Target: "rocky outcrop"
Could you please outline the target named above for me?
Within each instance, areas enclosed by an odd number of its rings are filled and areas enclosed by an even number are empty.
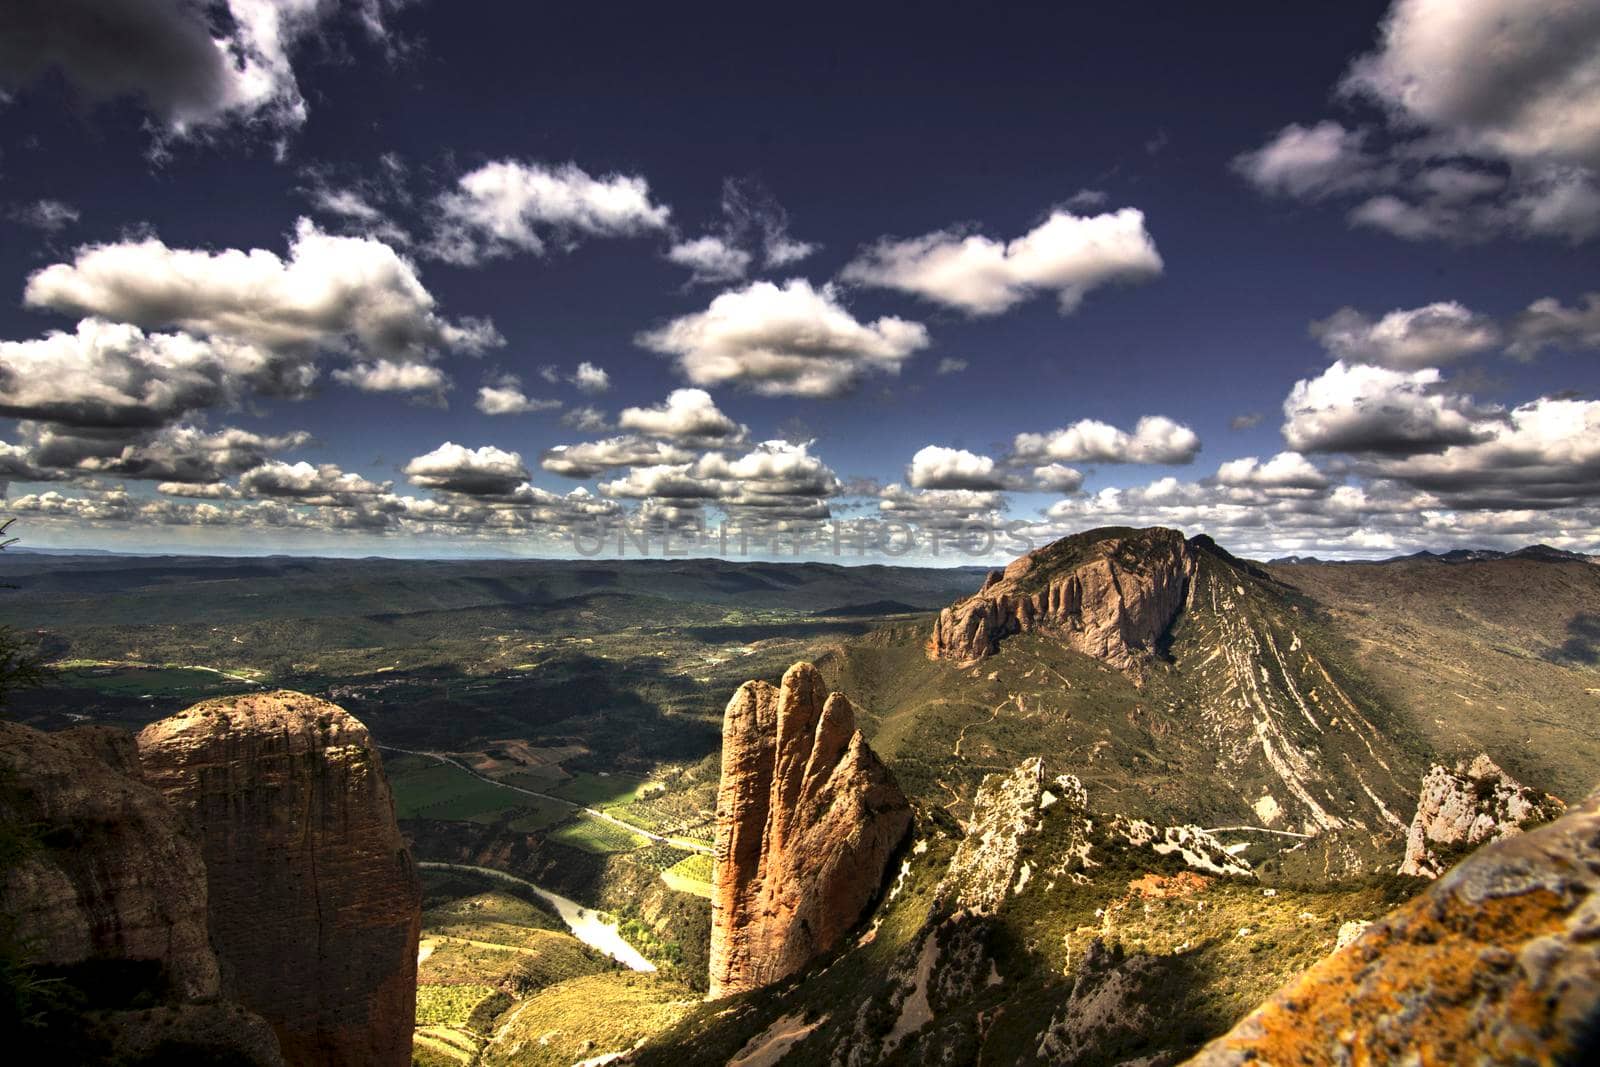
[[[1470,762],[1460,761],[1453,771],[1435,763],[1424,777],[1417,809],[1409,830],[1401,874],[1437,878],[1448,865],[1449,854],[1518,833],[1525,824],[1546,822],[1560,815],[1565,808],[1560,800],[1521,785],[1499,768],[1485,753]]]
[[[1248,862],[1231,854],[1223,843],[1209,832],[1193,824],[1159,827],[1147,821],[1116,815],[1106,825],[1106,835],[1136,849],[1147,847],[1157,855],[1178,857],[1189,868],[1211,874],[1250,878],[1257,877]]]
[[[1027,839],[1039,832],[1042,800],[1046,795],[1043,760],[1034,756],[1008,774],[986,775],[974,796],[971,816],[936,894],[935,910],[962,909],[985,915],[998,911],[1016,882],[1027,879],[1021,858]]]
[[[1599,789],[1578,808],[1547,826],[1485,845],[1414,898],[1284,988],[1189,1063],[1195,1067],[1228,1067],[1257,1063],[1328,1065],[1359,1063],[1590,1063],[1600,1061],[1600,818]]]
[[[18,724],[0,722],[0,821],[11,853],[0,866],[0,911],[12,925],[11,935],[34,963],[61,967],[114,961],[150,965],[155,995],[185,999],[217,995],[220,971],[207,934],[207,886],[198,837],[159,792],[140,779],[133,737],[121,731],[95,727],[47,734]]]
[[[1122,947],[1092,939],[1080,965],[1076,968],[1069,992],[1038,1039],[1036,1057],[1042,1063],[1056,1065],[1104,1062],[1103,1050],[1136,1043],[1152,1031],[1173,1030],[1183,1023],[1174,1017],[1175,1002],[1170,990],[1179,980],[1173,958],[1144,954],[1126,955]],[[1123,1061],[1123,1065],[1171,1063],[1161,1056]]]
[[[863,997],[832,1055],[833,1067],[864,1067],[883,1062],[962,1064],[979,1060],[970,1031],[963,1031],[963,1010],[979,996],[1016,978],[1015,972],[1005,976],[996,950],[1017,927],[1008,924],[1007,907],[1032,898],[1023,908],[1038,915],[1070,902],[1077,887],[1092,883],[1097,868],[1110,867],[1121,880],[1130,863],[1153,872],[1127,888],[1155,897],[1197,892],[1210,885],[1214,874],[1254,880],[1254,871],[1205,831],[1193,826],[1166,827],[1091,810],[1088,790],[1074,775],[1049,775],[1045,759],[1031,756],[1009,772],[986,775],[974,794],[969,815],[919,928],[896,955],[879,992]],[[1079,1063],[1152,1028],[1178,1026],[1171,1014],[1183,1003],[1171,993],[1184,980],[1182,957],[1129,956],[1097,937],[1090,941],[1070,996],[1038,1039],[1037,1056],[1046,1063]]]
[[[1001,572],[992,572],[979,593],[942,611],[928,647],[930,656],[969,664],[995,653],[1006,635],[1036,631],[1050,634],[1072,648],[1122,669],[1131,669],[1151,654],[1183,605],[1186,584],[1195,567],[1195,554],[1178,531],[1159,528],[1140,530],[1113,528],[1074,535],[1018,558]]]
[[[756,680],[741,686],[727,706],[724,719],[721,780],[717,802],[709,995],[717,997],[754,989],[786,977],[838,944],[881,890],[887,864],[912,823],[907,800],[856,727],[854,706],[840,693],[828,693],[815,666],[799,662],[784,675],[780,688]]]
[[[1247,861],[1231,855],[1221,841],[1203,829],[1191,825],[1159,827],[1150,822],[1121,815],[1101,816],[1090,811],[1088,792],[1075,775],[1058,775],[1047,780],[1044,759],[1032,756],[1010,773],[986,775],[973,798],[972,814],[935,895],[934,912],[958,909],[981,915],[994,915],[1009,897],[1023,893],[1032,884],[1079,880],[1096,865],[1095,850],[1137,853],[1148,848],[1156,857],[1171,857],[1192,870],[1250,879],[1257,877]],[[1050,841],[1043,847],[1029,843],[1048,829]],[[1032,851],[1041,854],[1030,860],[1024,857]]]
[[[205,702],[142,730],[137,743],[145,777],[198,825],[209,897],[209,922],[226,992],[273,1024],[288,1062],[325,1065],[402,1065],[410,1062],[420,904],[419,880],[395,821],[392,800],[379,758],[364,726],[337,706],[302,694],[280,691]]]

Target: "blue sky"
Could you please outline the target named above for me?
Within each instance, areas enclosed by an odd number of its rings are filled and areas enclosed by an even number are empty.
[[[1595,400],[1600,238],[1600,14],[1561,0],[1069,8],[855,5],[758,14],[745,5],[668,12],[656,4],[553,12],[500,5],[286,0],[25,2],[11,6],[0,45],[0,280],[15,296],[0,307],[0,480],[30,544],[408,554],[561,552],[575,524],[606,517],[686,530],[727,522],[779,538],[889,518],[928,532],[1026,527],[1040,538],[1113,521],[1175,525],[1256,554],[1374,555],[1454,544],[1600,546],[1600,401]]]

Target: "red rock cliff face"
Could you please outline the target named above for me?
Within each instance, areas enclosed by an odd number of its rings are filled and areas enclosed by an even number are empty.
[[[138,737],[145,777],[199,825],[209,891],[210,926],[226,992],[273,1024],[288,1063],[338,1066],[410,1064],[421,896],[416,871],[395,823],[392,797],[365,726],[336,706],[299,693],[281,691],[205,702],[146,728]]]
[[[814,665],[799,662],[785,674],[780,689],[759,681],[746,683],[735,693],[725,712],[713,882],[710,993],[712,998],[754,989],[786,977],[840,942],[881,889],[888,860],[910,827],[911,815],[906,799],[856,727],[854,706],[840,693],[828,694]]]
[[[1039,631],[1055,635],[1070,647],[1122,669],[1130,669],[1151,652],[1180,610],[1195,562],[1192,550],[1178,531],[1154,528],[1086,533],[1059,541],[1015,560],[1002,572],[993,572],[979,593],[942,611],[929,645],[929,656],[971,663],[997,652],[1001,639],[1013,633]]]
[[[218,965],[208,938],[206,881],[198,837],[158,791],[141,781],[133,738],[122,731],[97,727],[47,733],[0,721],[0,821],[13,828],[30,827],[39,844],[0,867],[0,912],[16,923],[15,935],[35,962],[64,966],[97,959],[160,962],[173,992],[180,999],[215,996],[219,989]]]

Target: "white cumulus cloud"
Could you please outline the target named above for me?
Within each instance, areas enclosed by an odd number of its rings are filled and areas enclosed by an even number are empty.
[[[920,489],[957,489],[990,490],[1004,488],[1007,480],[993,458],[964,450],[929,444],[914,455],[906,473],[907,480],[912,487]]]
[[[1201,448],[1200,438],[1192,429],[1165,416],[1141,416],[1131,433],[1099,420],[1083,419],[1064,428],[1046,433],[1026,433],[1015,435],[1012,455],[1019,461],[1049,460],[1069,463],[1076,462],[1166,464],[1190,463]]]
[[[716,283],[734,281],[743,278],[749,270],[753,258],[751,254],[730,244],[726,239],[712,234],[676,243],[667,252],[667,260],[691,270],[691,281],[695,283]]]
[[[427,362],[444,351],[479,352],[504,342],[491,325],[477,320],[446,321],[409,262],[381,240],[326,234],[308,219],[300,219],[286,259],[266,249],[210,251],[172,248],[156,238],[81,247],[72,262],[47,266],[29,277],[23,298],[29,306],[76,312],[149,328],[174,325],[191,333],[228,337],[290,356],[324,348],[397,362]]]
[[[651,407],[631,407],[623,409],[618,420],[620,428],[651,437],[664,439],[694,446],[698,445],[711,447],[741,442],[749,429],[728,416],[719,409],[709,393],[701,389],[683,388],[672,391],[662,403]]]
[[[540,459],[540,467],[550,472],[573,478],[587,478],[619,467],[660,466],[684,463],[692,459],[693,454],[668,442],[647,439],[632,435],[622,435],[597,441],[556,446],[547,450]]]
[[[638,175],[614,174],[596,178],[572,162],[558,166],[509,160],[491,161],[459,177],[454,189],[438,198],[439,218],[430,250],[447,261],[467,265],[516,252],[542,254],[550,241],[573,243],[585,237],[628,237],[666,230],[671,208],[652,201],[647,180]]]
[[[1397,369],[1413,369],[1443,364],[1499,347],[1502,342],[1501,331],[1493,321],[1468,309],[1458,302],[1436,302],[1413,309],[1391,311],[1375,320],[1351,307],[1342,308],[1328,318],[1311,324],[1311,333],[1331,355],[1346,362],[1372,363]]]
[[[1058,209],[1029,233],[1005,243],[983,235],[944,230],[909,239],[885,239],[872,246],[844,268],[841,277],[846,281],[908,292],[973,315],[997,315],[1041,292],[1055,293],[1062,312],[1073,312],[1090,290],[1109,283],[1145,281],[1162,273],[1163,263],[1140,210],[1129,208],[1086,217]]]
[[[9,0],[5,33],[0,36],[0,87],[18,88],[55,69],[92,103],[123,97],[135,98],[161,121],[167,135],[191,135],[230,123],[253,123],[281,131],[302,125],[309,112],[293,66],[293,54],[304,41],[320,34],[347,9],[332,0],[230,0],[212,5],[187,0]],[[361,4],[358,20],[369,36],[384,45],[389,41],[383,14],[404,0],[367,0]],[[226,10],[226,22],[211,17],[217,8]]]
[[[334,370],[332,375],[335,380],[364,392],[379,393],[426,393],[438,396],[451,387],[448,378],[437,366],[421,363],[403,363],[385,359],[359,361],[348,367]]]
[[[1253,456],[1225,462],[1219,468],[1216,476],[1218,483],[1227,486],[1254,486],[1269,489],[1318,490],[1326,488],[1330,483],[1326,475],[1298,452],[1281,452],[1264,462]]]
[[[587,360],[579,363],[571,379],[572,383],[582,392],[594,394],[606,392],[611,388],[610,374],[605,370]]]
[[[493,384],[480,387],[475,405],[480,412],[489,415],[505,415],[529,413],[560,408],[561,401],[529,397],[522,391],[520,379],[506,374]]]
[[[1402,454],[1438,451],[1449,446],[1475,441],[1483,437],[1482,414],[1470,399],[1445,389],[1439,369],[1429,368],[1407,371],[1337,361],[1317,377],[1296,382],[1284,403],[1283,437],[1296,452],[1360,452]]]
[[[497,497],[512,494],[529,476],[520,454],[488,445],[470,449],[447,441],[434,450],[409,461],[403,471],[414,485],[468,496]]]
[[[897,374],[902,364],[929,342],[924,326],[895,317],[883,317],[869,323],[858,321],[840,302],[832,285],[816,289],[804,280],[793,279],[780,286],[764,281],[716,296],[705,311],[686,315],[638,336],[639,345],[675,357],[679,369],[692,384],[703,386],[735,384],[764,395],[833,396],[847,391],[868,374]]]
[[[1480,242],[1507,235],[1554,238],[1578,243],[1600,233],[1600,9],[1582,0],[1395,0],[1381,23],[1379,47],[1352,62],[1338,88],[1347,101],[1371,104],[1378,119],[1350,128],[1332,120],[1285,126],[1262,147],[1235,157],[1234,168],[1263,191],[1309,201],[1338,198],[1348,204],[1348,222],[1414,241]]]

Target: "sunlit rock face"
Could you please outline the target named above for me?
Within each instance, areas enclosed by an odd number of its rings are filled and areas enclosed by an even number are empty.
[[[1002,639],[1014,633],[1041,632],[1057,637],[1066,645],[1126,671],[1150,655],[1180,610],[1194,563],[1194,554],[1179,531],[1154,528],[1145,530],[1108,529],[1073,536],[1018,558],[1000,572],[993,572],[978,593],[942,611],[928,646],[930,656],[969,664],[997,652]]]
[[[799,662],[786,673],[779,688],[755,680],[740,687],[725,710],[713,877],[710,996],[717,997],[753,989],[787,977],[839,943],[881,891],[888,862],[910,827],[911,811],[903,794],[856,727],[855,709],[841,693],[829,694],[815,666]]]
[[[210,931],[221,965],[224,991],[272,1023],[290,1063],[329,1065],[409,1065],[420,913],[419,878],[395,822],[392,796],[365,726],[337,706],[302,694],[280,691],[204,702],[142,730],[137,743],[145,777],[198,826],[208,886]]]
[[[1432,766],[1423,780],[1417,811],[1409,830],[1401,874],[1434,878],[1448,865],[1440,853],[1513,835],[1527,824],[1549,821],[1565,810],[1561,800],[1521,785],[1499,768],[1485,753],[1470,762],[1462,761],[1452,771],[1441,765]]]
[[[1193,1067],[1230,1067],[1261,1062],[1314,1066],[1359,1063],[1593,1063],[1600,1059],[1600,798],[1599,789],[1580,806],[1549,825],[1485,845],[1439,879],[1423,893],[1369,927],[1352,942],[1286,986],[1190,1062]]]
[[[34,843],[0,865],[0,912],[15,924],[12,935],[36,963],[65,966],[96,961],[147,962],[164,973],[164,981],[177,998],[213,997],[219,992],[219,970],[207,933],[207,886],[198,836],[158,791],[142,781],[132,735],[111,728],[90,727],[50,733],[0,721],[0,819],[9,834],[26,833]]]

